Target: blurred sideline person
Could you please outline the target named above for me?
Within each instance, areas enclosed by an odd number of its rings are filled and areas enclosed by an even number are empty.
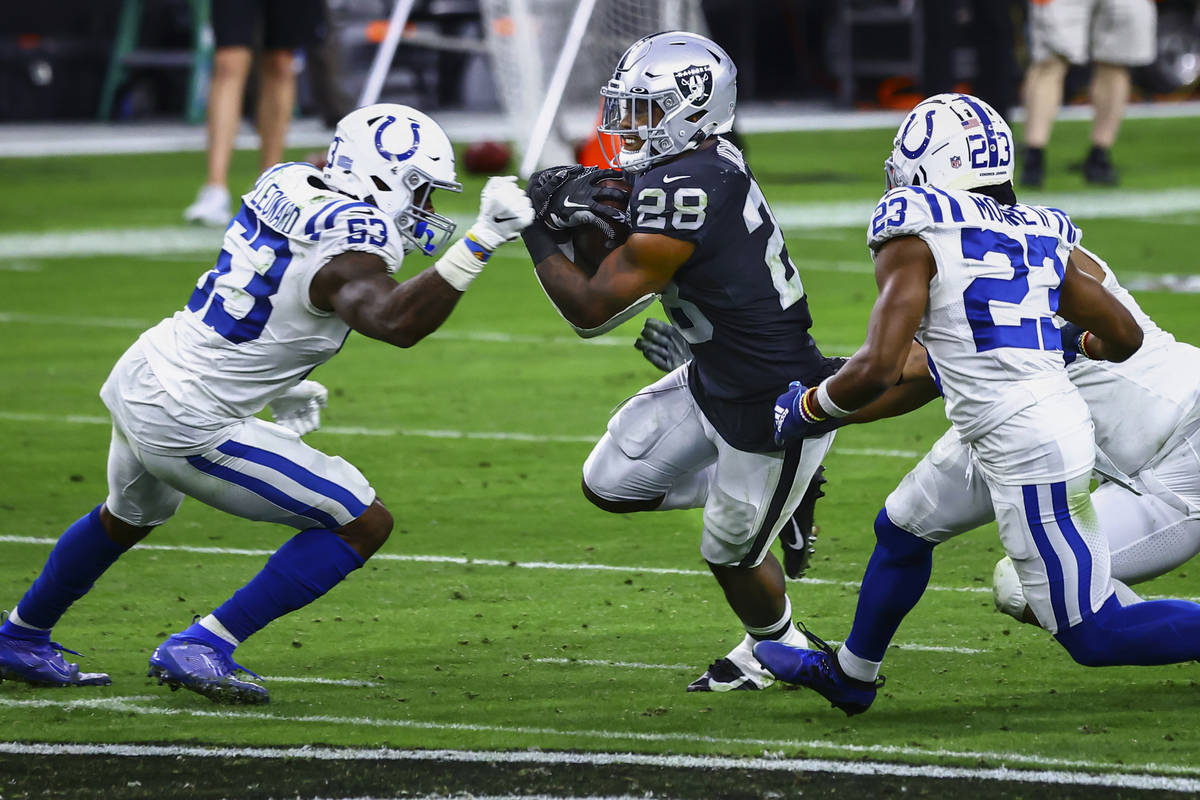
[[[790,441],[830,416],[843,417],[880,396],[902,376],[914,337],[927,349],[929,369],[943,393],[954,430],[970,449],[969,464],[986,486],[1004,548],[1012,560],[1026,600],[1038,620],[1079,663],[1090,666],[1175,663],[1200,657],[1200,605],[1175,599],[1122,605],[1115,592],[1108,548],[1088,492],[1096,454],[1090,410],[1063,368],[1062,341],[1087,358],[1121,362],[1143,346],[1143,329],[1128,309],[1093,277],[1102,268],[1079,244],[1080,232],[1061,210],[1018,204],[1012,188],[1011,131],[991,107],[968,95],[937,95],[919,104],[902,124],[885,167],[888,188],[868,227],[879,289],[865,344],[837,375],[810,389],[797,384],[779,399],[776,419],[781,438]],[[876,546],[865,571],[851,633],[837,653],[811,634],[819,649],[800,649],[773,642],[756,644],[755,655],[778,678],[814,689],[847,714],[863,713],[875,699],[883,655],[905,615],[917,604],[929,580],[934,546],[960,531],[925,531],[917,509],[885,507],[875,520]],[[1051,318],[1057,313],[1075,326],[1062,336]]]
[[[260,163],[263,170],[282,161],[286,136],[294,109],[297,83],[295,57],[296,51],[313,43],[323,22],[322,0],[212,0],[211,17],[216,47],[207,107],[206,181],[183,214],[185,221],[214,226],[224,226],[230,218],[230,195],[227,184],[230,162],[242,114],[244,91],[254,58],[255,41],[260,41],[259,56],[260,81],[257,98],[256,126],[260,139]]]
[[[0,628],[0,677],[45,685],[106,685],[108,675],[81,673],[49,638],[53,625],[120,556],[176,512],[185,495],[246,519],[290,525],[300,531],[270,557],[262,571],[210,614],[160,644],[150,659],[150,675],[222,702],[267,703],[267,688],[236,676],[235,647],[274,619],[311,603],[357,569],[384,544],[393,519],[363,475],[350,463],[307,446],[295,431],[313,429],[323,393],[302,378],[337,353],[352,330],[401,347],[411,347],[440,326],[496,248],[515,237],[533,219],[529,200],[513,178],[491,178],[481,192],[479,218],[431,267],[400,283],[391,278],[411,251],[433,256],[452,236],[456,225],[433,209],[435,191],[459,191],[450,141],[434,120],[407,106],[381,104],[357,109],[338,123],[323,173],[308,163],[280,163],[261,175],[229,226],[215,267],[199,279],[184,309],[145,332],[118,361],[100,392],[113,420],[106,501],[74,523],[59,539],[39,576]],[[253,416],[270,403],[288,429]]]
[[[606,100],[600,134],[621,144],[607,159],[632,181],[628,239],[611,251],[591,276],[560,251],[553,230],[591,223],[606,214],[623,223],[624,215],[595,202],[613,189],[599,188],[599,180],[619,173],[555,167],[531,178],[529,190],[539,219],[523,234],[538,278],[555,307],[582,336],[597,335],[632,317],[657,297],[690,346],[693,360],[641,391],[614,416],[583,466],[582,493],[597,507],[614,513],[704,508],[700,550],[746,632],[743,641],[688,686],[689,691],[760,690],[774,681],[752,656],[752,644],[763,639],[806,644],[794,625],[782,568],[768,547],[791,520],[834,437],[829,433],[785,449],[774,444],[770,415],[774,398],[794,373],[814,381],[832,371],[809,334],[812,321],[801,279],[788,254],[780,229],[741,152],[722,136],[732,126],[736,101],[736,68],[720,46],[696,34],[675,31],[646,36],[627,49],[602,93]]]
[[[1119,178],[1110,156],[1130,95],[1130,67],[1152,63],[1156,48],[1156,8],[1153,0],[1031,0],[1029,11],[1031,58],[1024,85],[1026,116],[1021,184],[1034,189],[1043,185],[1045,170],[1045,152],[1062,100],[1064,82],[1070,65],[1093,65],[1090,92],[1094,115],[1091,136],[1092,146],[1083,164],[1084,179],[1089,183],[1114,185]]]

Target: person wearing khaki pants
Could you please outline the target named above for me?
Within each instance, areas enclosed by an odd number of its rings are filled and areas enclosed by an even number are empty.
[[[1109,153],[1116,140],[1130,92],[1130,67],[1146,65],[1155,59],[1156,12],[1154,0],[1030,0],[1031,64],[1025,77],[1024,94],[1026,117],[1021,183],[1034,188],[1042,186],[1046,167],[1045,152],[1062,99],[1064,79],[1070,66],[1092,64],[1091,97],[1094,113],[1090,150],[1082,168],[1086,182],[1113,186],[1119,179]]]

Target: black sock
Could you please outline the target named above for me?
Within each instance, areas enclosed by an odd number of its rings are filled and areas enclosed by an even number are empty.
[[[1026,146],[1024,156],[1024,163],[1026,167],[1031,167],[1035,168],[1043,166],[1044,161],[1044,148],[1040,147],[1030,147]]]

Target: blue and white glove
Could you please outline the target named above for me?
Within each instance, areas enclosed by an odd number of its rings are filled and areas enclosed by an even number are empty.
[[[1080,356],[1090,359],[1091,355],[1086,348],[1086,341],[1090,334],[1087,330],[1071,322],[1065,322],[1060,329],[1060,334],[1065,363],[1071,364]]]
[[[792,381],[787,390],[777,398],[774,409],[775,443],[780,446],[804,437],[808,424],[799,413],[796,403],[800,400],[808,388],[798,381]]]
[[[792,381],[787,390],[777,398],[774,409],[775,443],[782,448],[801,439],[823,435],[845,424],[844,418],[827,417],[815,418],[811,413],[807,415],[800,410],[809,387],[798,381]]]
[[[320,411],[327,405],[328,391],[320,382],[304,380],[271,401],[269,406],[276,423],[302,436],[317,430],[320,423]]]

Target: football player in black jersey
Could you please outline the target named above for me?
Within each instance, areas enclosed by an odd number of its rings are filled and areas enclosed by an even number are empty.
[[[600,137],[620,144],[608,160],[633,183],[627,220],[632,234],[606,256],[593,275],[582,270],[559,249],[555,230],[621,214],[596,203],[600,175],[579,168],[546,170],[529,181],[538,218],[525,237],[540,282],[556,308],[582,336],[604,333],[639,312],[657,296],[690,347],[693,359],[642,391],[614,416],[583,467],[583,494],[598,507],[614,512],[704,508],[701,551],[747,633],[743,641],[687,687],[691,692],[765,688],[773,680],[752,655],[754,642],[769,639],[791,644],[805,641],[794,625],[782,567],[767,548],[794,515],[833,440],[833,432],[811,437],[784,450],[774,444],[771,416],[775,398],[799,375],[814,381],[833,370],[808,333],[812,323],[801,278],[788,255],[781,230],[740,151],[721,135],[732,128],[736,99],[736,68],[722,48],[700,35],[675,31],[645,37],[628,48],[601,94],[606,98]]]

